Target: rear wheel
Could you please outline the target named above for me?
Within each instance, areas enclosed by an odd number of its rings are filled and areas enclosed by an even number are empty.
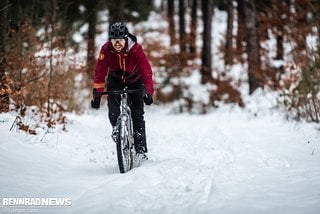
[[[132,169],[133,165],[133,158],[132,149],[133,141],[132,143],[133,138],[130,134],[130,127],[126,118],[123,118],[118,128],[119,128],[119,135],[120,135],[118,139],[120,139],[118,143],[117,144],[117,154],[118,162],[120,173],[124,173]]]

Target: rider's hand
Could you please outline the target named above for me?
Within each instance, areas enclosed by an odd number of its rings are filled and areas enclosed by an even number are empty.
[[[97,93],[97,89],[93,89],[93,99],[91,101],[91,107],[95,109],[99,109],[100,107],[101,96],[97,96],[96,93]]]
[[[152,95],[146,93],[144,96],[144,101],[146,105],[151,105],[153,103],[153,99]]]

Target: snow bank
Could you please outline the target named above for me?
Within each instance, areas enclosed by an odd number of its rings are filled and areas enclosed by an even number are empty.
[[[9,131],[15,116],[9,113],[0,115],[0,168],[0,195],[1,199],[9,197],[50,198],[54,197],[71,198],[72,206],[53,207],[43,206],[22,208],[43,213],[186,213],[316,213],[320,210],[320,134],[317,125],[284,121],[279,113],[260,115],[235,107],[223,107],[207,115],[171,114],[171,107],[159,106],[151,106],[146,109],[147,132],[149,149],[149,160],[142,165],[125,174],[119,174],[116,160],[115,147],[110,138],[111,128],[108,123],[105,109],[89,112],[81,116],[70,114],[67,132],[57,131],[48,133],[44,136],[29,136],[20,131]],[[20,208],[15,206],[2,206],[0,210],[5,213]]]

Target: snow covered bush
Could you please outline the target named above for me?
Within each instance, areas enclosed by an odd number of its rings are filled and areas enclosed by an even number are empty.
[[[302,70],[298,69],[292,70],[290,80],[289,82],[287,77],[287,82],[292,84],[284,84],[285,88],[282,94],[282,101],[285,106],[287,111],[290,116],[298,120],[303,119],[313,122],[320,123],[320,73],[320,60],[318,59]]]
[[[64,112],[69,111],[79,110],[81,103],[77,103],[77,99],[76,94],[79,90],[80,86],[76,86],[76,77],[81,71],[81,66],[79,66],[72,48],[68,49],[61,48],[58,44],[62,38],[54,37],[56,39],[53,42],[43,41],[41,39],[42,34],[38,36],[34,36],[37,30],[26,22],[21,28],[21,33],[12,32],[9,38],[12,46],[8,47],[8,52],[6,55],[7,65],[6,70],[7,74],[10,102],[10,110],[15,111],[20,115],[16,125],[20,124],[19,129],[24,130],[29,133],[37,127],[41,124],[45,124],[49,128],[57,123],[61,124],[65,124]],[[31,124],[27,113],[32,108],[34,113],[38,117],[33,117]]]

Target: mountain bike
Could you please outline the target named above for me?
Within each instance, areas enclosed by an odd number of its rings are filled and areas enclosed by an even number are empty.
[[[136,154],[134,145],[133,128],[133,124],[130,107],[128,103],[128,94],[133,93],[138,93],[144,91],[141,89],[129,89],[126,87],[122,90],[118,90],[106,92],[96,93],[95,96],[108,95],[115,94],[120,95],[121,99],[120,104],[120,113],[117,119],[116,125],[113,131],[117,134],[116,138],[118,139],[116,143],[117,157],[119,169],[120,173],[125,173],[132,169],[134,165],[135,154]]]

